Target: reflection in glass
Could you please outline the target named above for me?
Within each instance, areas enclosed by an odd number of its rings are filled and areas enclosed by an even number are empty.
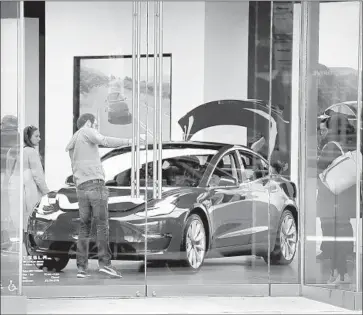
[[[307,89],[305,128],[307,169],[305,170],[306,182],[303,199],[306,205],[305,220],[306,239],[305,248],[305,283],[313,284],[346,290],[356,290],[356,242],[358,235],[355,227],[356,221],[356,189],[357,181],[356,170],[359,165],[356,154],[358,129],[357,122],[358,70],[359,16],[359,1],[350,2],[320,3],[308,3],[309,23],[307,37],[308,91]],[[337,25],[331,22],[337,18],[342,22]],[[330,36],[334,33],[334,38]]]
[[[38,203],[32,210],[28,221],[27,250],[23,265],[25,290],[34,290],[41,295],[73,295],[82,286],[88,286],[88,290],[81,294],[117,296],[124,295],[135,295],[135,291],[142,292],[144,287],[144,276],[138,274],[139,263],[112,261],[113,265],[124,274],[132,273],[136,276],[120,281],[99,273],[98,258],[98,249],[95,240],[96,229],[94,220],[92,221],[89,252],[90,259],[88,267],[91,277],[77,279],[76,246],[80,228],[80,215],[76,189],[71,177],[71,163],[68,154],[65,150],[68,142],[75,130],[73,124],[82,113],[88,112],[96,114],[101,133],[111,137],[128,138],[129,134],[121,135],[125,130],[122,126],[108,123],[130,123],[130,78],[131,57],[125,64],[110,56],[121,56],[132,51],[132,2],[116,2],[107,4],[97,1],[91,4],[81,3],[54,3],[45,5],[45,20],[44,24],[46,35],[44,40],[45,48],[40,46],[39,57],[34,62],[37,66],[45,66],[46,77],[39,76],[39,86],[46,85],[46,116],[41,135],[45,145],[45,178],[50,191],[39,198]],[[122,194],[122,189],[110,191],[109,201],[110,223],[110,245],[114,261],[125,249],[118,245],[118,240],[122,239],[123,231],[117,224],[122,212],[123,199],[129,195],[129,189]],[[36,86],[27,83],[27,88],[32,95],[38,93]],[[40,26],[38,33],[27,32],[37,38],[43,36]],[[68,26],[59,33],[59,26],[64,24],[66,18]],[[25,120],[26,125],[36,124],[27,116]],[[104,155],[110,149],[100,148],[100,156]],[[120,211],[114,211],[119,199],[121,206]],[[100,290],[96,285],[105,285],[104,290]],[[144,247],[143,240],[139,245],[141,252]],[[55,288],[65,286],[71,291]],[[42,48],[47,51],[46,56],[42,56]],[[88,25],[86,29],[74,25]],[[36,102],[35,108],[42,114]],[[127,162],[130,168],[130,156]],[[82,55],[86,58],[75,58]],[[102,197],[107,194],[103,190]],[[75,84],[71,83],[74,76]],[[146,221],[140,217],[140,222]],[[130,285],[140,286],[130,288]],[[124,38],[121,42],[117,38]]]

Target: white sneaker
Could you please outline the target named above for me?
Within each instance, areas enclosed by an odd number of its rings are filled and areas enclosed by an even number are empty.
[[[351,283],[351,279],[348,273],[346,273],[342,278],[341,275],[338,275],[335,280],[329,283],[329,282],[327,283],[332,284],[337,286],[340,285],[345,284],[349,284]]]
[[[327,284],[334,284],[334,283],[336,280],[339,274],[338,273],[337,269],[333,270],[335,271],[330,275],[328,282],[327,280]]]
[[[99,272],[106,274],[112,277],[118,278],[122,278],[121,272],[120,272],[110,265],[111,266],[105,266],[99,269]]]
[[[79,270],[77,274],[77,278],[86,278],[90,277],[90,275],[87,271],[81,270]]]
[[[343,278],[339,275],[336,279],[334,283],[336,285],[345,284],[349,284],[351,283],[351,279],[348,273],[344,274]]]

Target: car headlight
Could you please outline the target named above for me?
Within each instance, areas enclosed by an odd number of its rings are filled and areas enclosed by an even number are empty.
[[[144,211],[136,213],[137,216],[146,217],[151,217],[170,214],[176,207],[175,202],[176,198],[174,196],[172,197],[168,197],[160,202],[156,202],[155,205],[152,205],[148,208],[147,213]]]
[[[35,207],[34,209],[36,217],[48,220],[56,220],[60,214],[65,213],[59,209],[56,203],[57,202],[56,197],[50,194],[42,197],[40,201]]]
[[[55,212],[57,210],[56,207],[56,199],[51,197],[47,195],[46,195],[41,198],[40,202],[36,205],[35,209],[36,213],[41,214],[47,214]]]

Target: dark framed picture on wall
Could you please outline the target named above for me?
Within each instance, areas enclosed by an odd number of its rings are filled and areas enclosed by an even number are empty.
[[[126,138],[132,139],[132,122],[135,118],[132,111],[132,55],[120,55],[116,56],[78,56],[74,57],[74,88],[73,121],[73,133],[77,130],[76,122],[80,115],[84,113],[92,113],[97,117],[100,133],[106,136]],[[148,80],[146,77],[146,68],[147,60],[146,55],[141,55],[140,62],[140,130],[141,136],[145,136],[147,131],[149,142],[153,140],[154,102],[154,55],[149,55],[148,68]],[[171,137],[171,100],[172,58],[171,54],[163,54],[162,95],[162,141],[170,141]]]

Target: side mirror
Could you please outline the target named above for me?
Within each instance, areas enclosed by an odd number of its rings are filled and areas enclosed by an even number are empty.
[[[269,172],[265,170],[257,170],[256,169],[255,174],[256,179],[260,179],[265,177],[269,175]]]
[[[105,185],[108,186],[116,186],[114,187],[118,186],[118,184],[116,180],[110,180],[106,182]]]
[[[220,178],[219,185],[219,186],[224,187],[234,187],[238,185],[238,183],[237,179],[231,177],[227,177],[223,176]]]
[[[73,179],[73,175],[71,175],[67,177],[65,183],[70,186],[75,186],[74,180]]]

